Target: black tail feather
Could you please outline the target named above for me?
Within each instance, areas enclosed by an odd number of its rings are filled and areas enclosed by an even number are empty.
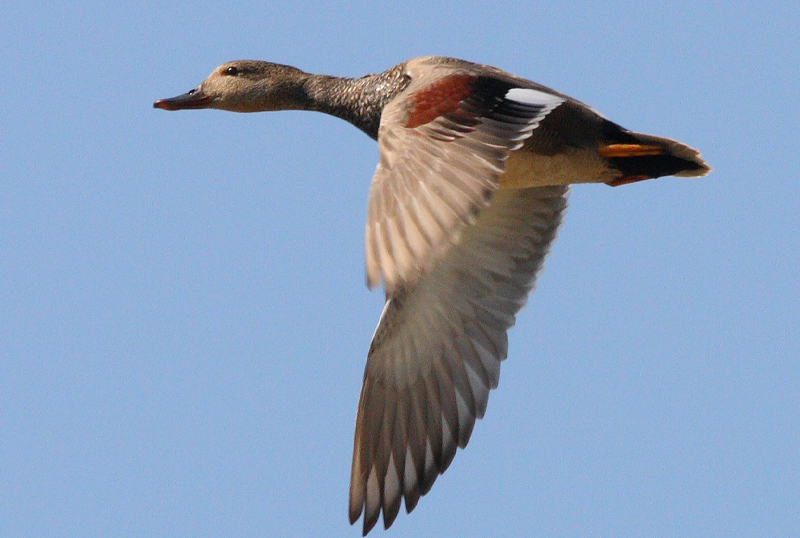
[[[705,175],[711,170],[697,150],[671,139],[631,132],[609,121],[605,127],[607,144],[630,144],[659,147],[661,151],[657,154],[649,155],[616,156],[607,158],[610,164],[621,172],[623,177],[634,177],[645,176],[649,178],[654,178],[664,176],[696,177]]]

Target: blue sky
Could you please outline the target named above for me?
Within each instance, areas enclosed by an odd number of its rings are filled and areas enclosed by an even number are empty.
[[[0,8],[0,336],[0,536],[103,537],[360,536],[345,515],[353,428],[367,347],[382,306],[382,295],[364,287],[363,234],[368,186],[378,158],[375,143],[340,119],[299,112],[241,115],[212,111],[169,113],[152,109],[153,100],[188,91],[224,60],[251,58],[291,64],[308,71],[353,76],[380,71],[410,57],[439,53],[494,65],[573,95],[630,129],[674,138],[700,149],[714,170],[706,179],[665,178],[622,187],[578,186],[573,190],[568,215],[535,292],[510,335],[509,359],[473,438],[410,516],[401,514],[386,536],[800,536],[800,187],[800,97],[800,8],[796,2],[561,2],[409,3],[255,2],[83,3],[70,7],[11,0]]]

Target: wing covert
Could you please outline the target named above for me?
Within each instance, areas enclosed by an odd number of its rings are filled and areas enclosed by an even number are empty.
[[[563,97],[532,89],[515,87],[512,83],[491,77],[456,74],[434,81],[414,80],[405,91],[404,96],[391,102],[383,112],[379,134],[380,162],[374,175],[369,197],[365,242],[367,281],[370,287],[377,285],[382,277],[388,294],[401,287],[410,287],[437,262],[460,237],[464,230],[487,207],[505,169],[505,162],[511,151],[518,149],[545,116],[564,101]]]

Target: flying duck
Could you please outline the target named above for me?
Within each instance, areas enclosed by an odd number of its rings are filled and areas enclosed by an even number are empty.
[[[406,512],[411,512],[470,437],[476,419],[484,416],[490,390],[498,386],[500,363],[507,357],[507,332],[525,303],[564,215],[570,183],[601,183],[617,186],[662,176],[701,177],[711,170],[694,149],[670,139],[630,132],[574,98],[496,68],[451,58],[429,56],[409,60],[380,73],[352,79],[310,74],[289,66],[250,60],[228,62],[216,68],[207,79],[184,95],[156,101],[153,107],[170,110],[211,108],[239,112],[306,110],[322,112],[343,118],[378,142],[380,159],[369,192],[365,243],[366,277],[369,288],[384,284],[387,300],[370,345],[357,414],[349,499],[349,517],[352,524],[363,514],[363,535],[373,528],[382,512],[384,528],[392,526],[404,498]]]

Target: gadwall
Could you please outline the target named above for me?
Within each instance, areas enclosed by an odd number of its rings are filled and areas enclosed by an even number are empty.
[[[484,416],[490,390],[498,386],[500,363],[507,355],[507,332],[526,301],[565,212],[569,183],[603,183],[613,186],[664,176],[698,177],[710,170],[697,151],[673,140],[628,131],[578,101],[546,87],[489,66],[444,57],[422,57],[403,62],[382,73],[354,79],[309,74],[289,66],[249,60],[224,63],[198,86],[182,96],[156,101],[154,107],[169,110],[210,108],[246,112],[298,109],[324,112],[348,121],[378,141],[380,157],[369,193],[366,232],[366,279],[371,288],[383,281],[387,300],[370,345],[357,415],[350,487],[349,516],[352,524],[364,513],[363,532],[366,536],[382,514],[385,529],[393,525],[403,497],[409,513],[469,439],[476,419]]]

